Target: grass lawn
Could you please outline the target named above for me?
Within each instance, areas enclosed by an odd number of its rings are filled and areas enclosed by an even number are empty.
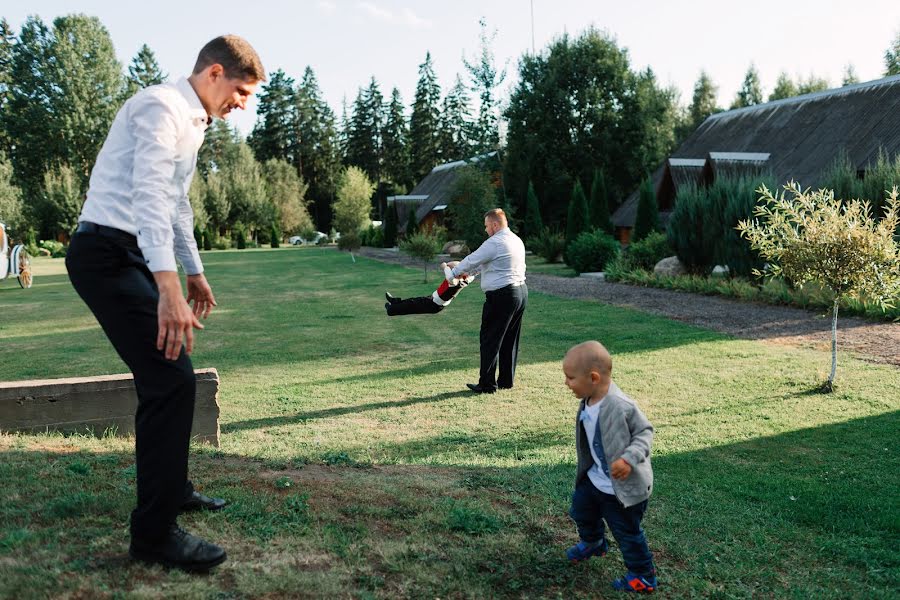
[[[421,272],[318,248],[204,252],[207,273],[220,305],[198,337],[193,365],[218,368],[221,377],[222,447],[194,447],[190,471],[201,490],[230,500],[224,512],[182,516],[184,527],[226,547],[230,559],[210,576],[195,576],[132,564],[127,558],[127,521],[134,497],[133,440],[53,435],[0,435],[0,598],[261,598],[306,597],[403,598],[609,598],[608,582],[624,570],[617,549],[602,559],[571,567],[562,553],[577,537],[566,515],[574,476],[574,399],[564,385],[559,362],[569,346],[585,339],[601,339],[613,352],[615,381],[640,404],[656,427],[653,454],[656,485],[644,525],[658,564],[662,597],[896,598],[900,583],[900,369],[840,358],[836,393],[826,396],[811,392],[831,367],[829,354],[744,341],[625,309],[531,293],[525,320],[516,389],[479,397],[462,390],[476,378],[481,291],[473,286],[441,314],[386,318],[383,291],[405,296],[431,293],[436,277],[423,284]],[[35,286],[23,292],[11,279],[0,283],[0,380],[117,373],[126,370],[68,283],[61,260],[37,259]]]

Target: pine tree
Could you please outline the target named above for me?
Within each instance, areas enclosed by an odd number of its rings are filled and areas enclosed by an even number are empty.
[[[441,92],[433,68],[430,52],[427,52],[425,62],[419,66],[419,76],[410,121],[409,141],[411,172],[413,181],[419,181],[435,167],[440,161],[440,112],[439,107]]]
[[[127,80],[129,96],[139,90],[154,85],[163,83],[167,80],[168,75],[162,71],[158,64],[154,53],[147,44],[143,44],[129,66]]]
[[[635,221],[630,240],[630,242],[638,242],[652,232],[661,230],[659,221],[658,206],[653,184],[651,179],[648,176],[641,184],[639,192],[639,199]]]
[[[736,97],[730,108],[732,109],[741,108],[755,105],[763,102],[763,95],[759,75],[755,65],[751,64],[747,71],[741,87],[737,93]]]
[[[8,155],[11,150],[11,143],[3,122],[2,117],[9,109],[13,71],[13,63],[16,39],[15,34],[5,17],[0,19],[0,153]]]
[[[473,154],[471,138],[472,130],[470,103],[466,88],[458,74],[455,83],[445,96],[441,116],[441,127],[440,138],[441,154],[445,162],[468,159]]]
[[[885,60],[885,76],[900,75],[900,30],[898,32],[890,46],[885,52],[884,58]]]
[[[418,222],[416,216],[416,209],[414,205],[409,205],[407,213],[407,221],[404,233],[406,237],[408,237],[414,234],[418,231]]]
[[[786,72],[781,72],[779,75],[772,93],[768,96],[768,101],[772,101],[782,99],[793,97],[798,95],[797,86]]]
[[[479,111],[477,119],[473,126],[472,139],[476,153],[483,153],[496,149],[499,143],[499,136],[497,106],[497,99],[495,95],[495,89],[501,85],[506,75],[505,66],[499,73],[494,63],[494,55],[490,45],[496,37],[496,30],[488,35],[486,22],[483,17],[479,22],[481,28],[480,39],[480,55],[477,61],[472,63],[463,58],[464,64],[471,77],[471,88],[479,97]]]
[[[383,120],[384,124],[381,135],[383,148],[383,181],[391,182],[405,190],[410,184],[408,148],[407,149],[408,128],[403,105],[399,90],[394,88],[391,95],[391,100],[387,108],[387,112]]]
[[[529,181],[527,193],[526,210],[523,234],[526,239],[535,237],[541,235],[543,228],[543,223],[541,215],[539,202],[532,183]]]
[[[389,248],[396,247],[398,231],[398,223],[397,202],[391,202],[387,209],[384,222],[384,230],[383,243],[384,247]]]
[[[855,84],[860,81],[855,68],[853,64],[847,64],[845,67],[843,76],[842,81],[842,87]]]
[[[253,150],[257,161],[264,162],[271,159],[282,159],[296,165],[298,160],[298,121],[296,96],[294,88],[294,80],[279,69],[270,75],[269,80],[263,87],[259,96],[257,108],[257,121],[247,141]]]
[[[610,217],[609,202],[605,176],[601,169],[595,169],[591,189],[590,207],[591,223],[595,229],[600,229],[610,234],[614,234],[614,229]]]
[[[811,73],[808,78],[799,80],[798,85],[798,94],[801,95],[824,91],[830,88],[830,82],[826,79],[815,75]]]
[[[359,90],[350,119],[345,160],[347,165],[360,167],[372,181],[377,182],[381,180],[382,147],[382,135],[383,98],[373,77],[368,88]]]
[[[588,204],[580,181],[576,179],[572,191],[568,211],[566,227],[566,247],[579,236],[579,234],[590,229],[590,217]]]
[[[323,98],[315,74],[311,68],[307,67],[296,92],[298,123],[298,153],[295,165],[309,188],[307,196],[310,201],[309,209],[314,221],[321,231],[328,231],[331,226],[331,204],[335,196],[336,185],[341,169],[342,144],[335,121],[335,115]]]

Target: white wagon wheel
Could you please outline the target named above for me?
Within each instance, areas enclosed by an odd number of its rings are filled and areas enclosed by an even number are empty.
[[[24,289],[31,288],[33,283],[33,276],[31,266],[30,257],[25,249],[24,245],[21,244],[14,247],[11,254],[11,265],[13,269],[13,274],[17,274],[19,285]]]

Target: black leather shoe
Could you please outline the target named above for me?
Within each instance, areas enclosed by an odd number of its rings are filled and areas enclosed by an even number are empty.
[[[388,302],[388,303],[393,304],[397,303],[401,301],[401,299],[393,296],[388,292],[385,292],[385,297]]]
[[[155,544],[147,544],[133,538],[129,548],[129,554],[132,559],[151,564],[160,564],[167,568],[175,568],[189,572],[205,572],[222,563],[227,559],[226,553],[221,547],[205,541],[198,537],[188,533],[174,524],[164,539]]]
[[[219,498],[211,498],[200,493],[195,490],[187,501],[183,503],[180,510],[183,512],[198,510],[203,510],[216,511],[224,508],[227,504],[226,500]]]
[[[491,394],[495,393],[495,389],[484,388],[477,384],[466,383],[466,386],[473,392],[477,394]]]

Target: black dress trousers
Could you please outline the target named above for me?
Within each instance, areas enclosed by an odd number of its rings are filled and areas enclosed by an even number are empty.
[[[443,310],[444,306],[436,304],[433,300],[432,296],[423,296],[404,299],[390,303],[387,309],[388,316],[394,316],[416,314],[435,314]]]
[[[499,388],[509,388],[513,386],[518,353],[522,319],[527,304],[528,294],[527,287],[524,283],[517,286],[511,285],[485,293],[485,302],[483,308],[480,335],[480,368],[479,385],[482,389],[491,391]],[[499,362],[499,375],[496,374]]]
[[[136,450],[137,506],[131,516],[131,537],[151,543],[162,539],[176,519],[181,505],[193,489],[187,478],[189,445],[196,391],[196,380],[191,361],[183,349],[176,361],[167,360],[157,346],[159,290],[133,235],[107,228],[105,233],[75,233],[66,256],[66,267],[74,288],[93,313],[119,355],[133,373],[138,399],[135,421]]]

